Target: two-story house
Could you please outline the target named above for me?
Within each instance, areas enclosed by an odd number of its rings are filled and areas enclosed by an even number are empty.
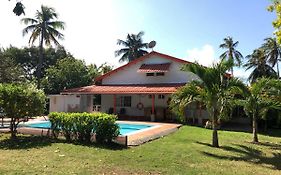
[[[59,95],[50,95],[50,112],[54,111],[75,112],[73,111],[88,112],[93,112],[93,95],[100,94],[101,98],[100,111],[110,113],[118,114],[121,118],[142,120],[161,121],[173,120],[175,116],[170,111],[168,107],[171,94],[175,92],[180,87],[193,80],[198,79],[198,77],[192,73],[179,70],[185,64],[191,64],[193,63],[160,53],[153,51],[144,56],[134,60],[97,78],[94,85],[65,90]],[[187,117],[200,124],[202,123],[202,119],[207,118],[207,114],[206,110],[200,109],[196,104],[189,107],[186,112]]]

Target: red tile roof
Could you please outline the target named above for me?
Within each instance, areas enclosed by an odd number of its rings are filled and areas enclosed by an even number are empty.
[[[95,85],[76,88],[64,90],[61,94],[169,94],[174,93],[177,89],[185,84],[186,83],[176,83],[172,84],[142,84],[122,85]]]
[[[169,66],[170,68],[171,63],[165,63],[163,64],[142,64],[138,71],[137,72],[149,73],[160,72],[168,72],[169,70]]]

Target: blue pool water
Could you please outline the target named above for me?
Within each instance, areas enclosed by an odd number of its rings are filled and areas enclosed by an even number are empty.
[[[119,125],[120,129],[120,135],[126,135],[133,132],[142,130],[153,126],[154,125],[140,124],[123,123],[116,123]],[[49,121],[41,121],[43,122],[37,123],[26,124],[23,126],[28,127],[35,128],[46,129],[50,129],[51,127],[51,122]]]

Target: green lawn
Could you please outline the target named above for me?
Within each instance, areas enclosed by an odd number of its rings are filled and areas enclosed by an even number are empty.
[[[184,126],[177,132],[168,136],[137,147],[126,149],[119,147],[110,147],[106,148],[95,145],[91,146],[78,145],[67,143],[57,143],[46,138],[36,137],[28,137],[20,136],[18,144],[7,140],[8,135],[1,135],[0,140],[0,174],[101,174],[200,174],[266,174],[281,174],[281,130],[272,132],[270,136],[259,135],[261,144],[257,145],[250,143],[252,134],[239,132],[220,131],[219,136],[221,148],[213,148],[209,146],[211,139],[211,130],[196,127]]]

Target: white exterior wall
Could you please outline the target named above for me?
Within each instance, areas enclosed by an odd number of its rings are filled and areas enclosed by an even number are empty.
[[[50,106],[49,111],[52,112],[84,112],[82,111],[88,112],[92,112],[93,101],[92,96],[93,95],[51,95],[49,96],[50,100]]]
[[[184,65],[178,62],[173,62],[170,60],[163,58],[153,56],[149,58],[130,66],[125,68],[124,70],[120,70],[116,73],[104,78],[102,81],[102,84],[147,84],[174,83],[184,83],[197,79],[197,76],[192,73],[187,72],[183,71],[180,71],[180,68]],[[137,72],[141,65],[144,64],[155,64],[170,63],[168,62],[172,63],[170,66],[169,71],[165,73],[165,76],[146,76],[146,73],[141,73]]]

